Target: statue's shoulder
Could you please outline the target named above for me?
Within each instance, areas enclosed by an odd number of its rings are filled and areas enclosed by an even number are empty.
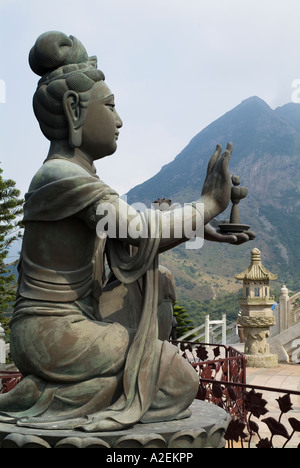
[[[48,159],[44,163],[34,176],[29,187],[29,191],[33,191],[38,189],[48,184],[68,178],[73,177],[91,177],[91,174],[82,167],[69,161],[65,159]]]

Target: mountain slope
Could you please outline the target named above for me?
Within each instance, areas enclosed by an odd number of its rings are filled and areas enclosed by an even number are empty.
[[[251,249],[255,246],[262,250],[263,261],[270,270],[279,275],[277,286],[285,282],[292,289],[300,291],[300,104],[289,103],[273,111],[261,98],[253,97],[246,100],[198,133],[176,158],[170,163],[164,166],[155,176],[129,191],[127,195],[129,203],[140,202],[148,205],[158,198],[171,198],[173,202],[183,203],[197,200],[200,196],[208,161],[218,142],[225,148],[228,141],[232,141],[234,148],[230,163],[230,172],[241,176],[241,185],[248,188],[248,197],[240,202],[241,221],[250,224],[257,234],[255,241],[241,246],[210,243],[206,242],[200,251],[188,251],[181,246],[163,255],[162,261],[174,271],[180,296],[186,299],[208,299],[230,291],[236,291],[240,286],[233,278],[235,273],[243,270],[249,263]],[[220,218],[228,218],[230,207]]]
[[[162,168],[155,176],[129,191],[127,195],[129,202],[151,202],[159,196],[172,197],[181,202],[191,201],[185,198],[185,194],[193,193],[197,199],[200,194],[206,171],[207,163],[217,143],[221,144],[225,147],[228,141],[232,141],[234,146],[230,167],[234,170],[239,170],[243,183],[260,190],[261,179],[267,172],[270,177],[268,163],[274,164],[267,156],[276,157],[276,163],[287,170],[285,163],[289,162],[291,172],[295,163],[299,167],[300,139],[300,105],[292,104],[279,108],[274,111],[263,101],[256,97],[252,97],[244,101],[238,106],[211,124],[194,137],[191,141],[173,161]],[[259,176],[258,183],[253,179]],[[189,186],[187,191],[186,185],[187,180]],[[297,118],[299,122],[297,129]],[[285,157],[289,157],[288,162]]]

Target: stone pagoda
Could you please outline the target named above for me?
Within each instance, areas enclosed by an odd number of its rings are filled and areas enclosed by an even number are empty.
[[[272,307],[275,302],[275,298],[270,296],[269,281],[277,279],[277,275],[270,273],[262,264],[261,257],[261,253],[259,249],[255,248],[251,251],[251,264],[246,270],[239,274],[235,275],[235,279],[243,281],[243,295],[239,301],[241,308],[241,314],[240,325],[244,328],[245,340],[245,353],[247,356],[247,365],[250,367],[278,367],[278,356],[275,354],[271,354],[267,340],[270,334],[270,327],[275,325],[275,318],[273,314]]]

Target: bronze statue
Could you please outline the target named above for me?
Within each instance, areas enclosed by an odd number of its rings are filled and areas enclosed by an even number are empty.
[[[84,47],[75,37],[53,31],[40,35],[30,53],[29,60],[32,71],[41,76],[33,101],[34,111],[43,133],[50,142],[49,153],[44,163],[33,178],[27,194],[24,209],[25,230],[19,268],[19,284],[17,301],[11,323],[11,351],[15,362],[24,378],[14,390],[0,397],[0,420],[38,428],[74,428],[86,431],[110,431],[125,428],[138,422],[163,421],[187,417],[198,388],[198,377],[191,365],[177,353],[177,348],[168,342],[159,312],[165,301],[174,302],[174,283],[169,272],[158,267],[158,254],[187,240],[184,234],[176,238],[178,223],[182,223],[181,208],[169,211],[151,210],[152,215],[135,211],[119,198],[118,194],[99,179],[93,162],[115,152],[122,122],[115,108],[114,96],[104,81],[104,74],[98,69],[96,57],[89,58]],[[209,163],[200,201],[204,206],[203,221],[206,239],[237,243],[250,239],[234,234],[222,234],[207,224],[226,208],[230,200],[231,188],[228,166],[232,148],[230,143],[225,152],[218,145]],[[115,235],[99,235],[99,223],[111,215],[115,221]],[[132,224],[156,233],[150,236],[134,235],[129,229]],[[192,223],[199,214],[197,204],[191,204]],[[170,223],[170,236],[166,239],[161,234],[166,223]]]

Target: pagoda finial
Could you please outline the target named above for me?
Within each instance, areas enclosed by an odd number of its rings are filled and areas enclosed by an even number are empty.
[[[250,280],[254,281],[267,280],[276,280],[278,276],[270,272],[262,265],[261,256],[261,251],[257,248],[253,248],[251,251],[251,261],[250,265],[246,270],[239,274],[235,275],[236,280]]]
[[[257,248],[253,248],[251,252],[251,263],[261,263],[261,251]]]

